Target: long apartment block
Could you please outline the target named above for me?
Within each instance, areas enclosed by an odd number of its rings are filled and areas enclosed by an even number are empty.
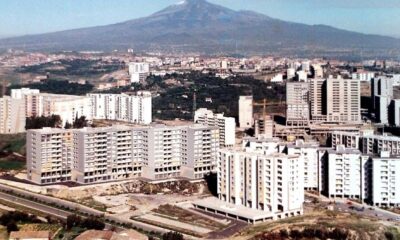
[[[141,127],[117,126],[103,128],[59,129],[45,128],[37,130],[29,130],[27,134],[27,156],[28,180],[40,184],[49,184],[67,181],[73,181],[83,184],[87,184],[130,179],[141,177],[153,180],[162,180],[183,177],[191,179],[200,179],[215,169],[219,145],[219,128],[200,125],[178,126],[153,125]]]

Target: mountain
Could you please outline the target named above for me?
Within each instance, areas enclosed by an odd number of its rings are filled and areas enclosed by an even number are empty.
[[[362,34],[339,29],[324,25],[309,25],[283,21],[250,11],[236,11],[201,0],[185,0],[146,17],[115,24],[104,26],[85,28],[51,33],[10,38],[0,40],[0,48],[24,48],[30,50],[108,50],[133,48],[138,51],[187,52],[196,52],[210,54],[232,54],[269,53],[299,55],[350,55],[359,54],[379,56],[399,55],[400,40],[392,37]]]

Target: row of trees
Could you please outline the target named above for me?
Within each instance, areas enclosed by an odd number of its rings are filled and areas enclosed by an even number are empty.
[[[40,129],[44,127],[59,128],[63,127],[62,126],[62,121],[59,115],[52,115],[48,117],[43,116],[37,117],[36,116],[27,118],[26,120],[26,124],[25,128],[28,130],[29,129]],[[64,127],[64,128],[68,129],[73,128],[80,128],[87,127],[88,125],[88,121],[87,121],[85,116],[81,116],[83,117],[77,118],[75,120],[72,124],[68,122],[67,121]]]
[[[17,223],[41,223],[42,221],[38,219],[36,215],[30,215],[26,213],[18,211],[11,211],[6,213],[5,213],[0,216],[0,225],[6,226],[8,232],[15,231],[19,231]]]
[[[102,230],[105,228],[105,223],[103,222],[99,219],[94,217],[84,218],[81,217],[77,215],[69,215],[67,218],[66,225],[66,229],[69,230],[74,227],[78,227],[87,229]]]
[[[347,229],[342,229],[336,228],[332,229],[328,229],[324,227],[316,228],[311,227],[307,227],[302,230],[297,229],[289,230],[283,229],[278,232],[274,232],[264,233],[256,237],[256,239],[263,240],[273,240],[296,239],[315,239],[313,238],[322,239],[331,239],[336,240],[347,239],[350,233]]]

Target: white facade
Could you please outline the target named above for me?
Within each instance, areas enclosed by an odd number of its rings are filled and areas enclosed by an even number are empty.
[[[133,63],[129,63],[129,74],[131,77],[131,83],[136,83],[145,81],[148,76],[149,76],[150,72],[150,67],[148,63],[142,62],[131,62]]]
[[[219,128],[220,142],[220,146],[224,147],[235,146],[235,130],[236,126],[235,119],[231,117],[224,117],[223,114],[215,114],[210,110],[203,108],[199,108],[201,109],[196,110],[194,117],[194,122],[197,123],[209,126],[215,126]]]
[[[41,92],[37,89],[22,88],[20,89],[11,89],[11,97],[15,99],[22,99],[25,95],[38,94]]]
[[[117,94],[88,94],[89,99],[90,97],[92,108],[92,113],[93,119],[102,119],[122,121],[133,123],[144,124],[150,124],[152,121],[152,100],[151,93],[147,91],[140,91],[135,94],[137,95]]]
[[[222,200],[240,206],[244,206],[251,209],[256,209],[271,213],[273,214],[273,219],[283,218],[303,214],[304,193],[303,178],[303,161],[296,156],[281,154],[267,155],[229,150],[220,150],[218,166],[218,197]]]
[[[355,72],[357,73],[352,73],[352,79],[358,80],[361,81],[365,81],[369,82],[375,77],[375,73],[373,72]]]
[[[331,149],[327,150],[323,162],[323,167],[322,176],[325,180],[321,190],[329,197],[351,198],[358,199],[365,199],[365,193],[364,189],[365,181],[365,168],[368,158],[361,155],[360,150],[351,149],[347,149],[343,146],[337,146],[336,150]]]
[[[239,101],[239,124],[240,128],[244,129],[252,127],[254,123],[253,114],[253,96],[240,96]]]
[[[306,143],[302,140],[298,140],[293,144],[289,144],[286,146],[288,155],[297,155],[304,163],[304,188],[307,190],[317,190],[319,183],[319,165],[318,152],[319,144],[315,142],[310,143]]]
[[[12,98],[8,96],[3,96],[5,97],[0,98],[0,134],[12,134],[25,132],[26,115],[25,114],[25,103],[23,99]]]
[[[384,206],[388,207],[393,206],[400,206],[400,158],[389,157],[389,152],[387,152],[382,154],[378,157],[372,157],[370,161],[371,161],[371,165],[372,173],[370,177],[370,181],[372,184],[370,192],[371,195],[370,200],[372,205],[379,206]]]

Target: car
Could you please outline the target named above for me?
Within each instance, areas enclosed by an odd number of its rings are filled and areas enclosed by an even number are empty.
[[[350,206],[349,209],[351,210],[355,210],[356,209],[355,206]]]
[[[349,201],[345,204],[350,205],[354,204],[350,201]]]
[[[372,210],[376,210],[372,207],[369,207],[368,209],[374,211]]]

